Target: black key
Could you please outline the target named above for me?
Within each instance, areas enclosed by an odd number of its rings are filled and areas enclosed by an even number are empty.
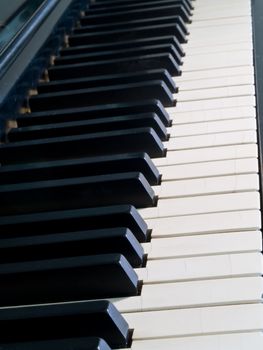
[[[32,140],[40,138],[48,138],[62,136],[78,135],[99,132],[110,131],[114,131],[134,128],[139,127],[149,127],[153,128],[161,140],[167,140],[167,132],[163,123],[155,113],[147,113],[143,114],[138,114],[114,117],[93,119],[91,120],[61,123],[45,124],[40,126],[38,125],[29,127],[15,128],[10,131],[8,135],[9,141],[19,141]]]
[[[122,227],[126,227],[130,229],[139,242],[143,242],[147,240],[149,235],[146,224],[136,209],[130,205],[124,205],[122,206],[117,206],[83,209],[62,211],[39,213],[34,214],[0,217],[0,238],[5,238],[26,236],[45,235],[57,233],[63,233],[77,231],[100,229]]]
[[[8,343],[43,340],[48,340],[66,338],[74,338],[94,336],[103,338],[112,348],[122,348],[127,346],[130,340],[129,328],[127,323],[115,307],[109,301],[94,301],[89,302],[62,304],[53,305],[33,306],[5,309],[0,309],[0,326],[1,330],[0,337],[0,343]]]
[[[182,0],[166,0],[158,1],[154,0],[154,1],[129,3],[125,2],[121,4],[115,4],[115,6],[103,6],[97,7],[91,6],[86,12],[87,15],[99,14],[111,11],[120,11],[138,9],[150,9],[157,6],[162,7],[171,5],[175,5],[182,6],[186,12],[190,15],[191,15],[191,9],[189,6],[188,1]]]
[[[181,27],[177,24],[171,23],[173,24],[168,24],[156,25],[148,26],[136,27],[131,30],[130,28],[126,29],[112,30],[108,30],[88,33],[80,34],[73,34],[69,36],[69,45],[72,46],[82,45],[89,44],[95,44],[113,42],[117,42],[127,40],[135,40],[143,38],[147,38],[151,37],[172,35],[177,37],[177,38],[180,43],[186,43],[186,34],[182,31]]]
[[[57,92],[50,93],[32,96],[29,101],[31,111],[41,111],[53,109],[71,108],[76,107],[89,106],[101,104],[124,102],[129,102],[148,99],[155,98],[161,101],[163,105],[169,107],[174,106],[175,102],[172,94],[166,84],[160,80],[155,80],[151,81],[141,82],[130,84],[124,84],[102,87],[98,87],[86,89]]]
[[[126,73],[120,74],[114,74],[75,79],[62,80],[43,83],[40,83],[37,88],[39,94],[44,93],[64,91],[76,89],[82,89],[103,86],[108,86],[116,84],[121,84],[132,83],[155,80],[163,80],[171,92],[174,93],[178,91],[176,87],[175,83],[170,74],[164,69],[156,69],[147,71]]]
[[[173,57],[177,64],[182,64],[181,57],[172,44],[166,44],[162,45],[158,45],[148,46],[144,48],[139,47],[139,48],[116,50],[109,51],[79,54],[66,55],[58,57],[54,60],[54,64],[57,66],[61,65],[70,64],[85,63],[91,61],[114,59],[136,56],[140,55],[140,56],[144,55],[164,53],[170,53]]]
[[[167,53],[162,54],[155,54],[142,56],[138,56],[130,58],[115,59],[111,60],[99,61],[98,62],[94,61],[86,63],[74,64],[70,65],[56,66],[49,68],[48,72],[50,80],[61,80],[73,78],[79,78],[95,76],[96,75],[111,74],[115,72],[122,73],[126,73],[138,71],[142,71],[161,68],[166,70],[173,76],[182,74],[176,62],[173,58],[171,54]]]
[[[139,128],[135,129],[123,130],[73,136],[69,136],[38,140],[17,142],[0,145],[0,161],[2,165],[6,164],[23,163],[38,161],[48,161],[62,159],[66,159],[93,156],[118,154],[126,152],[144,152],[148,153],[150,157],[155,158],[165,156],[165,149],[159,137],[152,128]]]
[[[104,1],[100,0],[97,0],[97,1],[91,4],[90,5],[91,8],[99,8],[107,6],[108,7],[113,7],[126,4],[143,3],[155,2],[158,4],[163,3],[159,1],[161,0],[108,0]],[[192,10],[193,8],[191,0],[173,0],[173,3],[186,3]]]
[[[160,174],[148,155],[145,153],[132,153],[128,154],[124,154],[111,156],[104,156],[87,158],[64,160],[59,161],[28,163],[30,164],[22,164],[0,167],[0,185],[22,182],[27,182],[51,180],[78,177],[82,177],[108,174],[132,172],[141,172],[151,185],[158,185],[160,182]]]
[[[92,15],[89,11],[87,17],[88,24],[111,23],[121,21],[125,21],[150,18],[157,17],[177,15],[182,17],[183,21],[190,24],[190,16],[183,6],[174,4],[176,5],[164,6],[156,6],[149,8],[143,9],[139,9],[123,11],[108,11],[105,13]]]
[[[92,230],[62,233],[18,238],[0,239],[0,262],[5,263],[52,259],[69,257],[84,256],[115,253],[119,253],[123,255],[133,267],[140,267],[143,262],[143,250],[139,242],[128,228],[112,228],[110,229]]]
[[[63,56],[76,54],[101,52],[102,53],[105,51],[120,50],[127,49],[140,48],[144,48],[148,46],[159,45],[171,44],[176,50],[181,57],[185,55],[181,45],[175,36],[156,36],[158,37],[145,38],[141,39],[131,40],[122,41],[114,43],[95,44],[91,45],[92,44],[64,48],[60,50],[60,55]]]
[[[103,339],[94,337],[83,337],[81,338],[72,338],[51,340],[37,341],[32,342],[10,343],[0,344],[1,350],[37,350],[35,349],[42,350],[112,350]]]
[[[100,255],[86,256],[47,260],[43,260],[5,264],[0,264],[0,306],[10,306],[71,301],[105,298],[133,296],[138,294],[138,278],[133,269],[124,256],[117,254],[106,254]]]
[[[44,181],[14,184],[0,186],[0,211],[2,215],[10,215],[23,214],[53,210],[62,210],[84,208],[96,206],[102,206],[124,204],[131,204],[138,208],[155,206],[157,200],[154,192],[145,178],[141,173],[124,173],[122,174],[102,175],[69,179]]]
[[[73,33],[75,34],[86,33],[95,31],[112,30],[129,28],[132,29],[135,27],[147,25],[171,24],[178,24],[180,27],[183,33],[188,34],[188,31],[185,23],[180,16],[172,15],[174,16],[164,16],[160,17],[160,16],[149,18],[136,20],[116,22],[106,24],[102,23],[97,25],[89,25],[88,17],[82,17],[81,20],[84,25],[74,29]]]
[[[103,105],[80,108],[56,110],[44,112],[32,113],[24,115],[20,115],[17,119],[18,125],[20,127],[45,124],[76,121],[93,119],[100,118],[112,117],[152,112],[157,114],[166,127],[171,125],[170,117],[159,100],[146,100],[144,101],[138,101],[131,103],[123,103]]]

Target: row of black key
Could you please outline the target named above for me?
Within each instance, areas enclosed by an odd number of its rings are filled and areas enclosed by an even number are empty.
[[[186,42],[187,28],[192,8],[190,0],[134,0],[99,0],[90,5],[78,27],[74,28],[68,39],[69,46],[61,50],[52,67],[48,68],[49,82],[38,85],[38,95],[29,98],[30,115],[22,115],[17,119],[18,128],[11,131],[7,137],[8,142],[0,147],[1,212],[0,223],[0,276],[1,306],[39,304],[43,306],[27,306],[0,311],[0,324],[3,331],[0,336],[0,344],[3,349],[81,349],[104,350],[129,346],[132,337],[128,325],[112,304],[105,301],[83,301],[92,299],[133,296],[140,293],[141,284],[133,268],[144,266],[145,258],[140,243],[150,240],[150,232],[135,207],[139,208],[156,205],[157,199],[150,185],[160,184],[160,176],[150,158],[165,156],[166,151],[162,142],[169,138],[166,127],[170,125],[169,117],[162,106],[175,106],[173,93],[178,92],[172,77],[180,74],[181,58],[184,54],[180,43]],[[57,330],[56,323],[61,325],[62,331]],[[58,302],[71,302],[64,304],[53,304]]]

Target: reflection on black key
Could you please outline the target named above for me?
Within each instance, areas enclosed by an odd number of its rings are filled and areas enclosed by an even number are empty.
[[[112,117],[145,113],[152,112],[157,114],[164,124],[166,126],[170,126],[171,122],[169,116],[160,101],[156,100],[146,100],[144,101],[140,101],[114,104],[102,105],[69,109],[53,110],[22,115],[17,118],[17,122],[19,127],[34,125],[75,121]]]
[[[147,225],[138,212],[132,205],[123,205],[121,206],[115,206],[63,211],[55,211],[51,212],[12,216],[0,217],[0,238],[21,237],[25,236],[46,235],[54,233],[62,233],[85,230],[89,230],[107,228],[126,227],[130,229],[139,242],[145,242],[148,238],[148,234]]]
[[[131,172],[141,172],[151,185],[158,185],[160,181],[160,174],[150,158],[146,153],[131,153],[129,154],[123,154],[112,156],[105,156],[85,158],[55,161],[13,165],[9,166],[0,167],[0,181],[1,185],[23,182],[27,182],[51,180],[68,178],[92,176],[98,175]]]
[[[165,149],[160,139],[156,133],[152,128],[137,128],[135,129],[123,130],[71,136],[60,137],[47,139],[42,139],[34,141],[23,141],[0,145],[0,162],[3,164],[25,163],[37,161],[46,161],[62,159],[78,158],[88,156],[111,155],[118,153],[131,152],[146,152],[153,158],[165,156]]]
[[[0,344],[1,350],[60,350],[112,350],[103,339],[94,337],[83,337],[81,338],[70,338],[50,340],[36,341],[30,342],[10,343]]]
[[[63,304],[53,305],[25,307],[0,310],[0,343],[9,343],[29,341],[58,339],[65,338],[94,336],[103,338],[112,348],[121,348],[126,347],[129,340],[129,333],[128,324],[113,305],[107,301],[95,301],[93,302],[87,302]]]
[[[122,174],[115,174],[76,178],[13,184],[0,186],[0,211],[2,215],[12,215],[46,211],[53,210],[60,210],[84,208],[96,206],[102,206],[124,204],[131,204],[138,208],[155,206],[156,202],[156,197],[151,187],[145,178],[141,173],[124,173]]]
[[[142,265],[143,259],[143,249],[129,228],[117,228],[71,232],[45,235],[39,235],[28,237],[21,237],[5,239],[0,239],[0,262],[3,263],[50,259],[67,257],[97,255],[99,254],[120,253],[125,257],[133,267],[138,267]]]

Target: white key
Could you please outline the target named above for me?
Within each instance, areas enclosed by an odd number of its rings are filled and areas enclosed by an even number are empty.
[[[197,336],[193,336],[174,338],[166,338],[150,340],[143,340],[133,341],[132,346],[132,350],[176,350],[174,349],[181,350],[227,350],[246,350],[250,349],[258,350],[263,348],[263,336],[262,332],[258,332],[223,334],[207,335]]]
[[[149,228],[152,229],[152,238],[174,237],[177,236],[201,234],[236,231],[259,230],[261,227],[261,216],[259,210],[242,210],[244,211],[223,212],[181,216],[173,217],[157,218],[147,219],[146,222]]]
[[[176,113],[176,112],[169,114],[173,120],[173,126],[177,128],[177,124],[181,124],[196,123],[209,121],[226,120],[231,119],[252,118],[256,118],[256,112],[254,107],[250,106],[243,106],[245,107],[240,107],[221,109],[212,110],[204,111],[197,111]]]
[[[182,92],[203,89],[223,88],[230,87],[248,85],[253,85],[254,83],[254,77],[251,75],[243,75],[241,76],[222,77],[216,78],[204,79],[181,82],[178,84],[180,97],[182,93]],[[176,83],[176,78],[174,78],[174,79]],[[182,99],[182,97],[179,98]]]
[[[133,340],[167,337],[201,335],[228,332],[262,331],[263,327],[263,305],[257,304],[246,304],[248,305],[223,306],[202,308],[160,311],[137,313],[123,313],[131,328],[134,328]]]
[[[184,58],[183,62],[182,70],[183,74],[188,71],[201,70],[220,68],[230,67],[235,66],[240,66],[253,65],[253,60],[252,51],[246,52],[246,54],[242,51],[237,51],[233,52],[212,53],[194,56],[194,57],[191,56]]]
[[[240,51],[244,51],[244,55],[247,51],[253,51],[253,47],[250,40],[246,42],[237,43],[225,44],[212,45],[207,46],[191,47],[188,48],[186,43],[186,45],[182,47],[187,50],[187,57],[192,57],[193,59],[195,58],[191,56],[202,55],[212,53],[233,52]],[[209,27],[207,27],[207,30],[209,30]],[[200,23],[202,22],[197,22]]]
[[[152,238],[151,242],[142,244],[148,260],[152,260],[161,259],[186,257],[206,255],[211,255],[232,253],[253,252],[261,252],[262,248],[262,240],[260,231],[243,231],[238,232],[233,232],[213,234],[196,235],[162,238]]]
[[[171,137],[179,137],[195,135],[201,135],[208,134],[229,132],[247,130],[256,130],[257,126],[255,118],[244,118],[240,119],[217,121],[212,121],[200,123],[190,123],[178,125],[174,125],[173,127],[167,129]]]
[[[257,141],[257,136],[256,131],[249,130],[247,131],[239,131],[223,133],[211,134],[201,135],[187,136],[175,138],[170,138],[168,142],[164,142],[165,147],[170,151],[175,150],[179,150],[196,148],[209,147],[224,146],[237,144],[241,144],[256,143]]]
[[[111,300],[120,312],[134,312],[158,310],[192,307],[210,306],[215,305],[233,304],[255,302],[261,302],[262,298],[263,280],[261,277],[248,277],[244,278],[229,278],[214,280],[187,282],[165,283],[161,284],[143,285],[142,291],[140,296],[124,298],[116,298]]]
[[[214,147],[183,150],[170,151],[168,150],[166,158],[160,158],[152,159],[155,165],[160,168],[160,171],[163,171],[161,167],[174,165],[204,162],[233,159],[256,158],[258,154],[257,144],[246,144],[244,145],[233,145],[221,147]],[[256,163],[258,161],[255,159]],[[255,169],[254,164],[253,167]]]
[[[178,85],[179,87],[181,82],[197,80],[210,79],[215,79],[215,78],[236,76],[238,77],[244,75],[253,75],[254,73],[254,68],[251,66],[243,66],[239,67],[228,67],[216,69],[207,69],[200,71],[193,71],[189,72],[185,71],[184,72],[182,76],[176,77],[174,78]],[[222,45],[216,46],[220,49],[222,53],[223,49]],[[204,49],[203,46],[200,50]]]
[[[158,200],[157,207],[139,209],[139,212],[144,219],[163,217],[187,215],[207,213],[212,213],[237,210],[260,209],[260,198],[258,192],[243,192],[241,193],[234,193],[214,195],[175,198],[163,199]]]
[[[255,97],[253,96],[242,96],[240,97],[227,98],[211,99],[198,101],[182,102],[178,103],[176,107],[168,108],[167,109],[168,112],[179,112],[194,111],[198,110],[202,111],[216,109],[223,109],[231,107],[235,107],[248,106],[252,107],[255,106]]]
[[[185,180],[162,182],[161,186],[154,186],[153,189],[155,193],[159,199],[163,199],[180,197],[191,196],[203,195],[218,194],[233,192],[248,191],[259,191],[259,178],[257,174],[252,174],[250,175],[246,175],[228,176],[197,179]]]

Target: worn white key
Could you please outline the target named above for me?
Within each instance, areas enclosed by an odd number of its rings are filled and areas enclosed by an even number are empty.
[[[200,123],[198,122],[215,121],[232,119],[251,118],[256,118],[256,112],[254,106],[244,106],[240,107],[221,109],[216,109],[216,110],[183,112],[179,113],[180,112],[169,113],[173,121],[173,126],[177,129],[177,124]]]
[[[163,199],[181,197],[190,197],[200,195],[220,194],[232,192],[257,191],[259,190],[259,179],[258,174],[252,174],[248,175],[244,175],[228,176],[197,179],[186,180],[172,181],[165,181],[159,186],[154,186],[153,189],[155,193],[159,199]]]
[[[154,164],[158,167],[192,163],[206,162],[222,160],[234,159],[253,158],[257,158],[258,153],[257,144],[246,144],[244,145],[232,145],[221,147],[214,147],[191,149],[185,150],[167,151],[167,156],[164,158],[159,158],[153,159]],[[164,171],[161,168],[160,171]],[[255,159],[256,163],[258,161]]]
[[[237,232],[232,232],[213,234],[205,234],[185,236],[160,238],[152,238],[151,242],[145,243],[143,245],[144,250],[147,255],[147,259],[151,260],[173,258],[187,257],[205,255],[212,255],[233,253],[252,252],[261,252],[262,248],[262,240],[260,231],[241,231]]]
[[[132,346],[132,350],[176,350],[222,350],[226,349],[230,350],[247,350],[253,347],[253,349],[263,349],[263,335],[261,331],[256,331],[247,333],[245,332],[240,333],[207,335],[203,334],[202,336],[194,336],[171,338],[167,338],[148,340],[138,340],[133,341]]]
[[[182,100],[182,92],[203,89],[224,88],[232,86],[254,85],[254,77],[251,75],[243,75],[241,76],[222,77],[216,78],[204,79],[181,82],[178,84],[179,90],[180,100]],[[176,83],[176,78],[174,78],[174,79]]]
[[[134,328],[133,339],[144,339],[168,337],[179,336],[185,336],[211,334],[229,332],[234,332],[257,331],[263,329],[263,305],[251,304],[223,306],[202,308],[147,312],[139,313],[124,313],[124,316],[128,322],[131,328]]]
[[[259,230],[261,227],[261,216],[259,210],[244,210],[240,211],[224,212],[191,215],[179,216],[147,219],[146,222],[149,228],[152,229],[152,238],[174,237],[177,236],[201,234],[210,233],[227,232],[231,231],[236,232],[236,231]]]
[[[187,57],[191,57],[194,59],[196,55],[201,55],[214,53],[229,52],[243,51],[245,55],[248,51],[253,51],[253,47],[250,41],[246,41],[248,42],[237,43],[225,44],[212,45],[212,44],[208,46],[190,47],[184,46],[187,51]],[[207,29],[209,30],[209,26]]]
[[[183,64],[182,70],[183,74],[188,71],[202,70],[209,69],[222,68],[236,66],[240,66],[253,65],[253,60],[252,51],[248,51],[245,55],[243,51],[237,51],[233,52],[212,53],[194,56],[194,57],[190,56],[184,59]]]
[[[254,69],[252,66],[248,66],[234,67],[229,67],[214,69],[207,69],[200,71],[193,71],[189,72],[185,71],[184,72],[181,76],[177,77],[174,78],[178,85],[179,87],[181,82],[198,80],[209,79],[214,79],[222,77],[226,77],[248,75],[253,75]],[[219,51],[221,47],[221,52],[223,51],[223,47],[218,45]],[[201,51],[203,48],[202,46]]]
[[[256,131],[252,130],[246,131],[239,131],[223,133],[211,134],[201,135],[187,136],[175,138],[170,138],[168,142],[164,142],[165,147],[169,150],[178,150],[207,147],[224,146],[237,144],[241,144],[256,143],[257,141],[257,136]]]
[[[116,298],[111,300],[120,312],[134,312],[158,310],[173,309],[177,308],[194,307],[208,306],[230,304],[261,302],[262,298],[263,280],[261,277],[246,277],[244,278],[230,278],[201,281],[154,284],[144,285],[140,296],[124,298]]]
[[[212,121],[200,123],[190,123],[178,125],[174,125],[173,127],[167,129],[171,137],[179,137],[195,135],[201,135],[208,134],[229,132],[247,130],[256,130],[257,126],[256,119],[254,118],[243,118],[241,119],[235,119],[219,121]]]
[[[200,110],[204,110],[217,109],[232,107],[251,106],[255,106],[255,97],[253,96],[242,96],[240,97],[212,99],[203,100],[199,101],[195,101],[181,102],[177,104],[176,109],[177,112],[191,111]],[[175,107],[173,107],[169,109],[167,108],[168,111],[175,112]]]
[[[207,213],[211,213],[227,211],[255,209],[260,209],[260,198],[258,192],[242,192],[240,193],[234,193],[211,195],[198,196],[177,198],[159,199],[156,207],[141,209],[138,210],[144,219],[163,217],[187,215]]]

